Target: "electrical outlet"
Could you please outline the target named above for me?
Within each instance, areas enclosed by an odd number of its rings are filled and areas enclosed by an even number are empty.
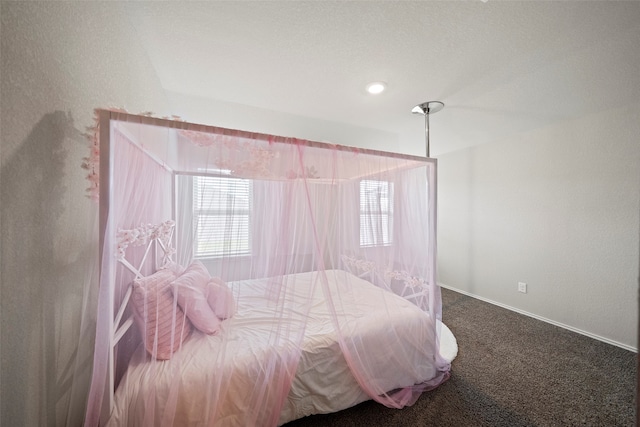
[[[527,293],[527,284],[523,282],[518,282],[518,291],[522,293]]]

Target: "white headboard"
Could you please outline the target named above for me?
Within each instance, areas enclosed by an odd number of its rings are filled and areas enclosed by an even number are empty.
[[[151,261],[154,272],[172,261],[175,253],[175,249],[172,243],[175,226],[173,219],[157,224],[142,225],[132,229],[119,229],[116,237],[117,245],[115,254],[117,261],[134,274],[136,279],[143,277],[143,267]],[[125,311],[133,290],[132,282],[130,283],[114,317],[109,340],[109,362],[108,369],[109,373],[108,394],[109,402],[108,409],[110,415],[113,408],[115,389],[115,347],[132,325],[134,320],[132,313],[127,319],[122,321]],[[127,249],[131,246],[144,247],[144,253],[141,259],[135,263],[127,258]]]

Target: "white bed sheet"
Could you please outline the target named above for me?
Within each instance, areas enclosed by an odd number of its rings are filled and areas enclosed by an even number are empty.
[[[319,273],[310,272],[288,276],[287,280],[295,280],[290,307],[292,315],[289,327],[294,331],[274,346],[272,333],[274,322],[272,302],[264,297],[268,278],[230,283],[238,305],[236,316],[224,321],[220,333],[214,336],[195,333],[169,361],[148,361],[142,348],[134,357],[115,395],[115,405],[108,425],[140,426],[149,424],[160,425],[163,411],[172,397],[168,391],[178,389],[175,414],[164,414],[174,422],[168,424],[184,426],[209,424],[202,414],[215,412],[220,425],[246,425],[245,415],[253,409],[248,406],[247,395],[253,391],[256,381],[265,371],[264,360],[268,358],[284,361],[291,357],[299,357],[299,362],[291,388],[278,418],[278,425],[311,414],[336,412],[371,398],[358,385],[339,349],[332,321],[321,287],[316,285],[310,315],[312,321],[307,322],[302,351],[298,354],[295,335],[300,316],[305,315],[304,308],[297,305],[297,297],[307,292]],[[435,339],[430,333],[432,319],[412,304],[342,270],[330,270],[325,272],[333,288],[347,277],[356,297],[349,303],[357,306],[351,311],[346,306],[346,315],[339,320],[344,329],[358,334],[375,372],[375,378],[388,390],[421,382],[433,377],[436,371],[431,357],[424,358],[424,351],[407,351],[413,355],[413,367],[408,370],[391,369],[386,357],[375,358],[381,348],[403,341],[414,342],[407,347],[416,348],[416,337],[427,345]],[[455,339],[446,326],[442,325],[448,356],[452,359],[457,352]],[[225,383],[226,394],[213,392],[217,399],[211,399],[211,384]],[[255,422],[259,425],[275,415],[266,412],[256,415]],[[393,308],[391,317],[378,315],[378,311]],[[278,393],[266,391],[267,398],[278,399]],[[406,335],[398,332],[403,330],[400,325],[409,325]],[[282,369],[286,362],[270,366],[274,369]],[[278,407],[275,399],[267,408]],[[423,336],[415,337],[415,331],[423,331]],[[153,394],[155,399],[142,399]]]

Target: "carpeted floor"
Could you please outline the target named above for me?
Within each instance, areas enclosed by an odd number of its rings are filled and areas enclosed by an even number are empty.
[[[370,401],[334,414],[310,416],[290,423],[286,427],[341,426],[509,426],[635,426],[636,353],[619,348],[510,311],[443,288],[443,320],[456,336],[460,352],[452,365],[451,378],[434,391],[423,394],[413,406],[400,410],[390,409]]]

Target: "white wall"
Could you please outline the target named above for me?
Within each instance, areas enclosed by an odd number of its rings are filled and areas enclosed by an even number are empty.
[[[500,141],[439,156],[439,281],[445,285],[556,322],[629,348],[637,348],[640,202],[640,104],[636,103],[534,131],[518,134]],[[517,284],[520,280],[528,284],[528,294],[517,293]]]
[[[131,27],[117,4],[106,2],[4,2],[0,5],[2,66],[1,79],[2,154],[1,185],[1,355],[1,425],[8,426],[74,425],[81,425],[91,365],[90,347],[95,325],[90,322],[79,328],[83,305],[83,286],[97,252],[95,206],[84,195],[86,183],[80,164],[88,152],[88,144],[81,134],[92,122],[93,108],[120,106],[135,112],[149,110],[162,114],[168,113],[166,97]],[[68,360],[76,360],[66,378],[75,370],[78,387],[70,389],[61,381]],[[76,348],[82,351],[73,359]]]
[[[282,136],[299,138],[322,142],[388,151],[402,152],[402,148],[409,148],[407,143],[399,148],[398,134],[385,131],[365,128],[342,123],[312,119],[304,116],[304,111],[297,115],[280,112],[212,99],[203,98],[171,92],[167,92],[175,114],[190,122],[212,125],[216,126]]]

